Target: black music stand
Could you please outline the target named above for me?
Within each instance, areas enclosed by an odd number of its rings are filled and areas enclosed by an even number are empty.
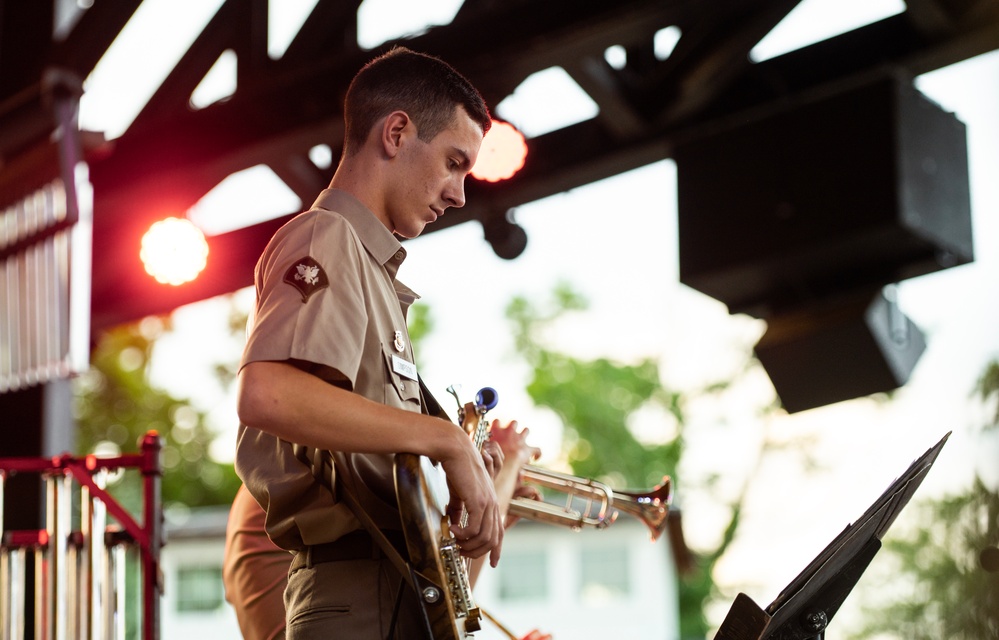
[[[880,548],[883,535],[912,496],[933,464],[949,436],[949,431],[938,443],[910,465],[903,475],[896,479],[859,519],[840,534],[792,581],[764,611],[744,593],[738,594],[714,640],[823,640],[827,626]]]

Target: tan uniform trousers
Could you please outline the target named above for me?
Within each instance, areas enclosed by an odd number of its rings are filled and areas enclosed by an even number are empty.
[[[375,550],[371,559],[351,559],[312,563],[306,558],[297,557],[292,566],[285,595],[285,603],[288,613],[287,640],[422,640],[427,637],[419,604],[411,588],[405,584],[392,562]],[[393,634],[389,636],[394,614],[397,618]]]

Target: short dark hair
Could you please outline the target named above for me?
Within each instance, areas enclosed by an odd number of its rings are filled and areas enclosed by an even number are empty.
[[[484,134],[490,129],[491,119],[487,105],[476,88],[450,65],[436,57],[397,46],[387,52],[373,59],[362,68],[353,79],[347,91],[345,101],[345,155],[352,154],[363,145],[372,128],[378,120],[396,110],[405,111],[416,125],[419,139],[430,141],[453,121],[457,106],[462,106],[471,118],[481,126]]]

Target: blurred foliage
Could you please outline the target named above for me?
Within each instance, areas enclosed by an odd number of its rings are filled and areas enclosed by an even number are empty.
[[[975,392],[983,402],[993,404],[993,415],[992,422],[983,426],[983,430],[987,431],[999,428],[999,361],[992,361],[987,366],[985,371],[977,382]]]
[[[586,302],[565,284],[559,284],[554,291],[553,309],[543,311],[523,298],[516,298],[507,306],[507,318],[513,323],[516,348],[534,370],[526,391],[536,405],[550,408],[560,417],[565,427],[566,456],[575,474],[587,477],[614,480],[617,485],[640,487],[658,483],[666,471],[677,467],[683,448],[682,431],[667,441],[652,444],[639,442],[629,427],[629,416],[652,403],[665,410],[680,425],[683,421],[681,394],[667,390],[661,385],[658,362],[648,358],[635,364],[622,364],[603,358],[584,360],[546,348],[541,341],[542,331],[567,312],[585,310]]]
[[[422,364],[419,355],[420,350],[419,346],[424,338],[430,334],[434,328],[433,320],[428,306],[419,303],[410,306],[407,316],[407,327],[413,348],[417,366],[417,370],[421,370]]]
[[[999,573],[986,571],[983,565],[983,550],[999,546],[999,489],[987,486],[977,474],[965,492],[933,500],[920,501],[909,506],[908,521],[916,523],[910,530],[899,530],[886,540],[883,551],[886,568],[882,569],[893,587],[888,596],[862,593],[864,624],[855,639],[877,637],[911,640],[935,640],[941,638],[956,640],[983,640],[999,638]],[[999,406],[999,363],[991,362],[977,383],[975,391],[982,401]],[[993,423],[983,425],[982,431],[995,430],[999,421],[999,412],[993,412]]]
[[[544,337],[567,313],[586,310],[587,302],[568,285],[558,284],[551,302],[545,309],[519,296],[507,306],[507,318],[512,323],[516,349],[534,370],[527,390],[535,405],[549,408],[561,418],[564,426],[564,452],[574,475],[599,479],[616,488],[637,487],[647,488],[660,482],[664,474],[670,474],[674,483],[684,449],[684,405],[688,399],[683,394],[665,388],[661,381],[659,363],[653,359],[645,359],[633,364],[620,363],[604,358],[585,360],[546,347]],[[711,600],[720,596],[712,578],[714,566],[734,539],[741,510],[741,498],[729,505],[729,519],[720,542],[714,549],[703,551],[694,560],[694,567],[680,575],[679,596],[681,638],[704,638],[710,629],[705,612]],[[650,409],[673,425],[659,442],[643,441],[636,437],[629,420],[637,411]],[[718,384],[702,391],[710,394],[723,388],[726,384]]]
[[[230,504],[239,483],[232,465],[217,462],[209,456],[209,447],[215,435],[206,424],[205,413],[186,400],[177,398],[166,391],[152,387],[149,378],[150,359],[155,341],[165,329],[161,319],[149,318],[141,322],[118,327],[102,335],[91,356],[91,368],[74,382],[74,415],[77,425],[76,451],[79,455],[93,453],[110,456],[138,452],[140,439],[148,432],[155,431],[162,440],[162,498],[165,508],[178,503],[191,507]],[[132,510],[141,505],[141,482],[116,482],[109,488],[113,495]]]

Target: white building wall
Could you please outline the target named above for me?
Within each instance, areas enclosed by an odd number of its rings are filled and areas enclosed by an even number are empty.
[[[233,609],[225,602],[221,581],[217,583],[217,606],[210,610],[193,612],[178,610],[182,596],[179,576],[182,569],[190,567],[208,568],[221,570],[224,545],[224,531],[222,535],[196,539],[189,538],[168,540],[161,553],[161,566],[164,578],[164,592],[161,601],[161,639],[166,640],[191,640],[207,638],[213,640],[242,640]]]
[[[484,570],[476,587],[475,601],[519,637],[535,628],[553,634],[555,640],[580,640],[604,638],[641,638],[645,640],[677,640],[679,636],[679,616],[675,569],[667,539],[663,538],[653,544],[644,525],[622,516],[613,526],[602,531],[588,530],[573,532],[565,528],[523,522],[508,532],[504,542],[504,554],[511,556],[522,549],[543,549],[548,559],[547,576],[549,591],[546,598],[536,601],[504,600],[500,593],[500,568]],[[627,594],[607,595],[581,593],[584,550],[625,551],[628,580]],[[486,620],[475,640],[506,640],[506,636]]]

